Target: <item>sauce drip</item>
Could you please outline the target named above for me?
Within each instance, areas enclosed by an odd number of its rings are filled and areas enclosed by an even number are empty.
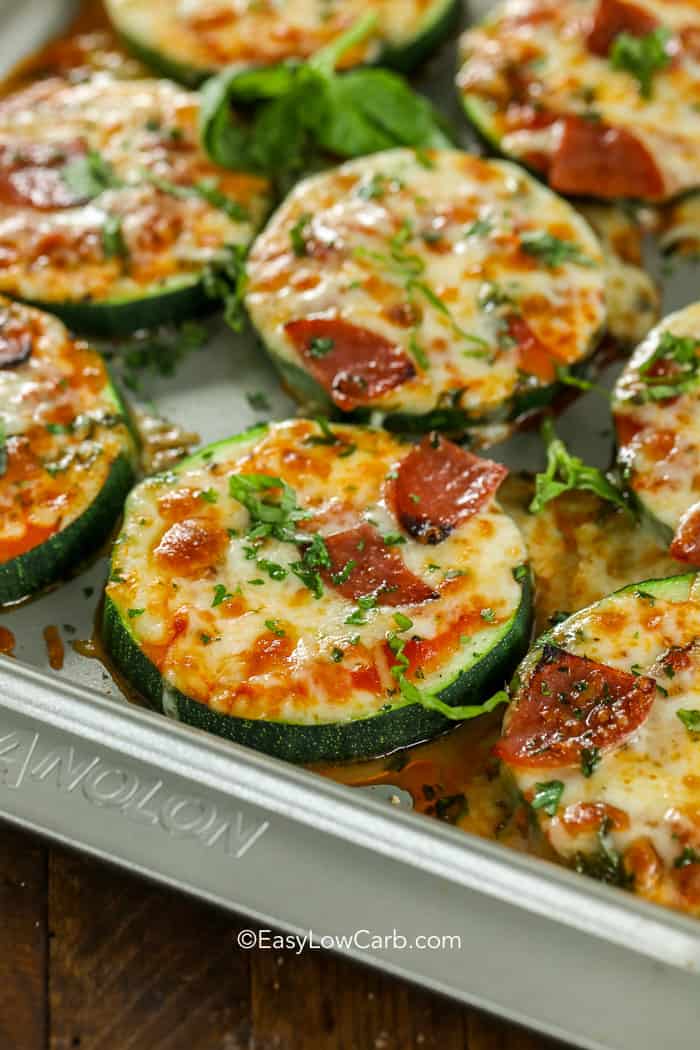
[[[43,631],[48,657],[50,667],[55,671],[59,671],[63,669],[65,652],[63,642],[57,627],[53,625],[48,625]]]
[[[12,631],[3,626],[0,626],[0,654],[10,656],[14,656],[16,641],[15,637]]]

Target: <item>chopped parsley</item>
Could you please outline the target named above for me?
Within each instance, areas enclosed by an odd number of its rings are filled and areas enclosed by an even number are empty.
[[[685,846],[679,856],[674,861],[674,868],[681,869],[694,864],[700,864],[700,853],[691,847]]]
[[[214,596],[211,607],[217,607],[225,601],[233,597],[233,596],[223,584],[216,584],[214,588]]]
[[[564,790],[564,783],[558,779],[546,782],[535,784],[535,792],[530,803],[531,808],[537,810],[541,809],[548,815],[553,817],[555,815]]]
[[[641,97],[649,100],[652,96],[652,87],[654,75],[668,66],[671,60],[668,45],[672,35],[668,28],[661,26],[640,37],[624,32],[619,33],[615,38],[609,51],[609,61],[614,69],[627,72],[637,80]]]
[[[394,622],[401,631],[409,630],[413,625],[413,621],[407,616],[400,612],[394,613]]]
[[[340,571],[331,576],[332,582],[337,586],[343,584],[348,581],[349,578],[357,563],[354,559],[350,559],[343,567]]]
[[[218,495],[216,491],[212,488],[199,492],[199,498],[206,503],[213,504],[218,502]]]
[[[331,659],[337,663],[342,661],[344,657],[344,651],[340,648],[336,646],[332,648],[331,653]]]
[[[142,609],[134,608],[130,608],[128,611],[128,618],[133,619],[138,617],[144,614],[145,609],[141,608]]]
[[[666,330],[661,335],[654,351],[639,369],[639,377],[644,386],[641,397],[645,401],[655,401],[675,397],[687,392],[695,387],[700,379],[700,341],[691,337],[677,336]]]
[[[406,538],[401,533],[395,532],[385,534],[382,538],[385,546],[394,546],[406,544]]]
[[[109,189],[122,187],[123,183],[116,176],[111,164],[103,158],[99,152],[93,150],[82,156],[76,157],[68,162],[61,170],[61,177],[66,186],[78,199],[93,199]]]
[[[480,615],[483,620],[488,623],[492,623],[495,619],[495,612],[492,608],[488,607],[481,610]]]
[[[323,358],[334,349],[335,344],[333,338],[323,337],[315,337],[310,340],[308,348],[310,356],[314,358]]]
[[[545,231],[538,230],[524,233],[520,240],[520,246],[522,251],[536,258],[550,268],[557,268],[567,263],[573,263],[583,266],[592,267],[596,265],[594,261],[583,253],[578,245],[573,242],[561,239]]]
[[[594,747],[592,748],[583,748],[581,752],[581,771],[584,777],[590,778],[601,761],[601,755],[598,748]]]
[[[348,625],[364,625],[368,622],[365,614],[369,610],[376,607],[377,603],[377,598],[373,595],[359,597],[357,601],[357,608],[348,616],[344,622]]]
[[[700,734],[700,710],[696,709],[679,709],[676,713],[677,717],[682,723],[690,734]]]
[[[126,258],[129,254],[127,245],[124,237],[121,217],[116,215],[108,214],[102,229],[102,245],[104,254],[107,259],[118,258]]]
[[[265,620],[265,627],[278,638],[282,638],[286,636],[285,629],[281,628],[278,621],[274,619]]]
[[[307,240],[305,233],[312,218],[311,213],[303,213],[291,228],[289,233],[292,250],[295,256],[299,257],[303,257],[307,255]]]

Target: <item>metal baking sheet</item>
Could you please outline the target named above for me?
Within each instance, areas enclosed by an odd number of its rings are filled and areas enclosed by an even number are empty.
[[[339,937],[335,950],[581,1046],[609,1050],[684,1050],[696,1047],[700,969],[700,925],[693,919],[664,910],[540,860],[510,850],[318,776],[170,721],[126,701],[99,662],[77,654],[70,641],[89,638],[107,563],[102,558],[59,589],[0,617],[17,637],[16,659],[0,658],[0,815],[10,821],[248,916],[255,922],[315,938]],[[271,406],[266,419],[294,414],[295,407],[280,390],[273,372],[249,335],[235,336],[215,320],[208,345],[185,360],[172,378],[154,380],[149,390],[161,412],[200,433],[203,443],[232,434],[261,418],[246,395],[263,391]],[[0,74],[58,29],[75,10],[71,0],[0,0]],[[572,404],[562,420],[561,432],[577,451],[603,466],[610,454],[609,419],[593,397]],[[422,81],[468,134],[453,99],[454,45],[449,45],[426,68]],[[524,434],[495,452],[512,466],[538,468],[542,452],[536,434]],[[665,292],[665,312],[696,298],[694,274],[687,270]],[[43,628],[57,625],[66,646],[63,670],[49,670]],[[454,938],[439,950],[417,947],[427,936]]]

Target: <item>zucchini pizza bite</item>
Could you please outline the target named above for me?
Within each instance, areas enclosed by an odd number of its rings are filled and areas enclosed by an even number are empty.
[[[458,90],[468,117],[496,148],[546,176],[551,186],[562,193],[607,198],[631,198],[660,202],[700,185],[700,12],[691,1],[670,3],[665,0],[507,0],[482,24],[466,31],[461,40],[462,67],[458,75]]]
[[[146,480],[129,496],[123,530],[116,543],[106,597],[103,636],[114,663],[134,686],[173,717],[291,761],[332,760],[382,754],[443,732],[454,721],[489,711],[500,699],[493,697],[527,646],[531,613],[530,579],[520,532],[494,500],[506,468],[479,458],[434,434],[412,446],[379,429],[301,421],[260,426],[194,454],[169,473]]]
[[[489,161],[455,150],[416,152],[400,149],[372,155],[304,180],[291,192],[254,244],[248,260],[246,305],[250,316],[290,392],[311,410],[370,413],[394,430],[461,430],[470,425],[501,423],[551,401],[559,369],[578,368],[593,351],[606,322],[605,283],[600,244],[585,220],[568,204],[508,162]]]
[[[59,320],[34,309],[0,297],[0,605],[29,596],[73,570],[105,541],[122,511],[124,499],[134,480],[136,449],[125,407],[112,384],[102,357],[84,343],[73,339]]]
[[[615,388],[613,406],[619,451],[618,459],[623,475],[641,507],[660,528],[674,558],[700,566],[700,473],[698,469],[700,448],[700,304],[694,304],[669,316],[653,330],[630,359]]]
[[[222,292],[221,272],[232,271],[267,209],[267,184],[258,177],[216,169],[201,151],[197,139],[198,96],[163,80],[123,80],[100,75],[77,85],[59,77],[45,79],[0,100],[0,292],[49,308],[74,328],[102,335],[122,334],[167,321],[179,321],[212,307],[211,293]]]
[[[565,620],[540,639],[516,673],[513,697],[496,751],[556,853],[583,872],[625,886],[659,902],[700,913],[700,835],[698,786],[700,723],[700,610],[698,578],[694,573],[631,585]]]
[[[376,14],[379,23],[373,38],[344,56],[343,65],[350,66],[368,62],[382,62],[406,70],[416,65],[441,41],[451,27],[458,9],[457,0],[407,0],[399,5],[388,0],[293,0],[282,4],[270,0],[236,3],[224,0],[106,0],[107,11],[116,29],[135,54],[159,72],[193,86],[229,65],[241,68],[268,66],[288,60],[305,59],[341,35],[363,16]]]

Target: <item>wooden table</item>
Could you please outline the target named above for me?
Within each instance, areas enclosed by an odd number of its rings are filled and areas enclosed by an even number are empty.
[[[0,1050],[339,1050],[556,1050],[557,1044],[368,969],[317,950],[301,953],[238,949],[235,932],[249,923],[43,842],[0,823]]]

